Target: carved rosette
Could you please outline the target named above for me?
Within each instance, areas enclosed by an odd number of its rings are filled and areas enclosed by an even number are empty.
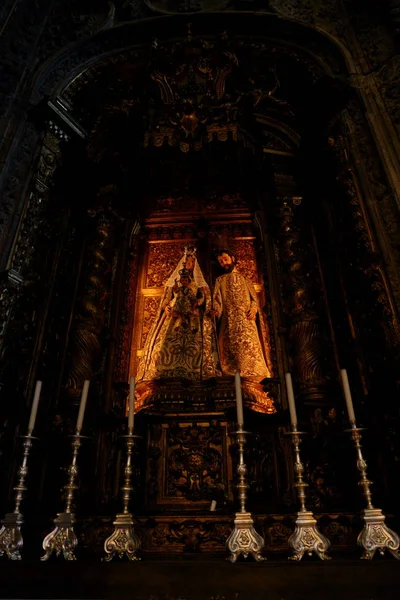
[[[116,214],[110,209],[99,207],[89,211],[89,217],[93,219],[92,230],[83,264],[83,271],[81,276],[80,293],[76,304],[69,350],[70,359],[66,382],[67,395],[72,399],[77,399],[80,395],[84,380],[92,378],[98,366],[102,350],[100,338],[105,324],[107,300],[109,295],[112,276],[112,265],[115,247],[115,231],[118,219]]]
[[[282,280],[284,309],[288,319],[290,349],[297,380],[299,384],[300,393],[304,400],[324,399],[327,382],[323,364],[325,335],[322,328],[320,314],[318,310],[318,291],[314,286],[319,277],[312,267],[312,261],[309,256],[310,246],[304,239],[300,220],[299,207],[290,199],[284,199],[281,204],[280,215],[279,251],[282,271]],[[315,257],[311,257],[316,264]]]

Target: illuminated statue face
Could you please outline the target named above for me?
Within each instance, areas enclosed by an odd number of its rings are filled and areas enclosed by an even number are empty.
[[[185,288],[190,286],[190,278],[186,276],[182,276],[180,279],[180,282],[183,288],[184,286]]]
[[[235,261],[233,256],[231,256],[225,252],[222,253],[222,254],[218,256],[218,261],[221,267],[223,267],[226,271],[230,271],[233,269]]]
[[[193,271],[195,266],[195,260],[196,260],[193,256],[189,255],[190,256],[187,256],[185,267],[190,271]]]

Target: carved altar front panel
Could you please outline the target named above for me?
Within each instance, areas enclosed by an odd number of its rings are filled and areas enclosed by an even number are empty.
[[[200,420],[166,420],[162,422],[150,422],[148,432],[148,445],[146,493],[148,508],[189,508],[206,509],[212,500],[224,502],[231,497],[231,488],[232,472],[228,448],[227,423],[203,416]]]

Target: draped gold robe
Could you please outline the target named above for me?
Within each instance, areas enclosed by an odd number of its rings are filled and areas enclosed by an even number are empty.
[[[223,275],[217,278],[214,291],[213,305],[219,320],[219,329],[218,342],[221,366],[223,375],[232,375],[238,370],[242,377],[253,377],[261,380],[271,376],[271,370],[267,365],[266,357],[263,348],[265,340],[263,338],[257,295],[253,283],[234,268],[232,272]],[[257,316],[255,320],[248,320],[247,313],[253,306],[257,311]]]
[[[196,297],[200,304],[194,308],[188,319],[186,315],[186,302],[181,290],[174,293],[173,288],[166,287],[158,313],[148,335],[139,365],[137,376],[138,381],[147,381],[168,378],[183,378],[193,380],[200,380],[214,377],[220,375],[216,343],[211,316],[209,314],[211,303],[211,297],[209,288],[198,288],[193,282],[190,288],[190,298]],[[173,312],[170,317],[165,310],[168,305]]]

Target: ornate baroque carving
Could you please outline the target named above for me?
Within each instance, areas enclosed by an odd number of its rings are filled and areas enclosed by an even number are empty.
[[[160,302],[161,296],[156,297],[146,297],[144,300],[143,325],[142,330],[141,344],[141,348],[144,347],[147,336],[152,325],[153,321],[156,316]]]
[[[115,381],[120,382],[128,381],[129,375],[133,321],[136,293],[136,289],[138,278],[139,236],[136,235],[132,244],[125,280],[125,299],[121,315],[119,331],[118,358],[116,362]]]
[[[312,399],[323,398],[325,394],[326,380],[323,358],[326,353],[323,342],[325,338],[322,331],[318,309],[320,290],[314,286],[319,277],[315,271],[315,256],[307,256],[311,251],[311,247],[304,239],[304,229],[308,224],[300,222],[297,214],[298,208],[290,198],[282,200],[280,208],[280,217],[281,221],[279,239],[283,278],[282,285],[282,291],[285,311],[289,320],[291,353],[301,394],[305,398]]]
[[[393,294],[396,300],[398,311],[400,307],[400,280],[398,266],[400,262],[400,219],[395,195],[388,182],[364,120],[357,106],[351,104],[349,108],[345,121],[347,127],[350,149],[359,178],[365,185],[366,192],[365,201],[368,212],[371,216],[380,248],[384,258],[386,270]]]
[[[234,239],[232,242],[232,249],[238,263],[238,270],[247,277],[254,283],[258,283],[259,281],[255,248],[255,239],[247,240]]]
[[[194,424],[186,427],[177,425],[169,427],[167,431],[167,463],[166,467],[167,495],[171,497],[182,497],[188,500],[196,500],[213,499],[213,495],[223,493],[226,483],[223,476],[222,431],[220,427],[211,425],[207,427]]]
[[[115,231],[117,216],[113,211],[100,207],[89,212],[93,220],[93,232],[89,239],[85,262],[86,267],[81,276],[81,289],[75,310],[74,320],[69,348],[70,360],[66,386],[68,395],[72,398],[76,398],[80,396],[84,379],[91,379],[97,368],[101,353],[101,341],[100,337],[104,325],[106,313],[106,307],[111,279],[111,270],[114,251]]]
[[[347,154],[343,137],[332,141],[333,146],[339,160],[340,167],[339,180],[343,186],[349,201],[349,207],[357,237],[357,266],[370,281],[370,287],[376,300],[375,306],[381,314],[380,323],[385,332],[385,339],[389,347],[395,352],[400,346],[400,331],[399,324],[393,309],[385,273],[376,249],[376,243],[372,237],[364,206],[356,186],[354,174],[347,159]],[[398,220],[400,226],[400,214]]]
[[[149,253],[147,275],[146,287],[162,287],[165,283],[170,275],[174,270],[179,261],[182,251],[182,242],[177,243],[155,243],[149,245]]]

